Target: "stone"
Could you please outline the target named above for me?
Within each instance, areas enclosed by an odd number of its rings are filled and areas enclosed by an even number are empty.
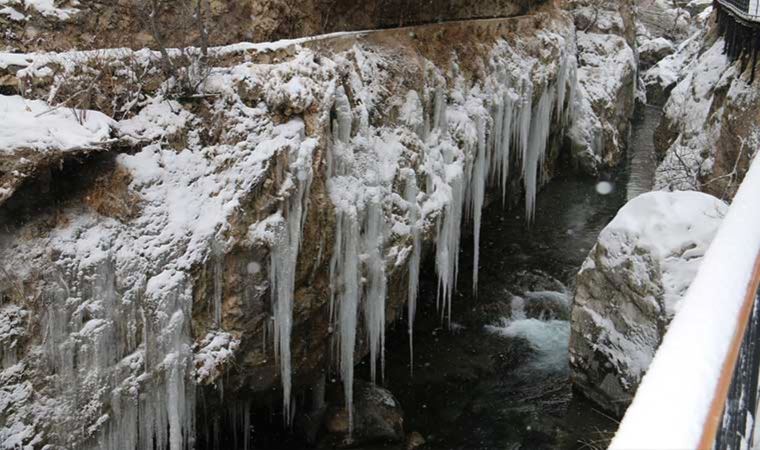
[[[672,42],[664,38],[658,38],[644,41],[639,47],[639,67],[641,71],[646,71],[658,62],[668,56],[674,53],[676,49]]]
[[[350,441],[351,445],[359,445],[377,442],[386,442],[390,443],[403,442],[405,438],[404,429],[404,415],[400,404],[390,391],[374,384],[358,381],[354,385],[355,392],[353,420],[353,431]],[[348,442],[348,414],[343,404],[329,405],[325,420],[325,427],[327,432],[331,434],[330,439],[336,439],[341,442]]]
[[[414,450],[418,448],[423,446],[426,442],[424,438],[420,433],[415,431],[409,434],[407,438],[406,450]]]

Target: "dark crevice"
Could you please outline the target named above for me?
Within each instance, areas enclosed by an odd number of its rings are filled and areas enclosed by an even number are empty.
[[[22,227],[33,219],[44,216],[48,216],[49,220],[55,221],[56,214],[62,207],[72,204],[80,198],[82,193],[92,186],[98,177],[111,172],[115,169],[115,153],[107,152],[95,152],[74,155],[48,164],[43,163],[35,169],[34,173],[24,181],[7,201],[0,206],[0,230],[5,232]]]

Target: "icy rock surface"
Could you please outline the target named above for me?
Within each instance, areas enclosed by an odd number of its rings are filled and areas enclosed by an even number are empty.
[[[696,274],[701,259],[713,238],[727,209],[726,204],[712,196],[697,192],[652,192],[637,197],[627,203],[608,226],[603,230],[578,274],[571,320],[570,354],[573,382],[586,395],[606,410],[619,415],[625,410],[663,337],[668,324],[678,310],[679,302]]]

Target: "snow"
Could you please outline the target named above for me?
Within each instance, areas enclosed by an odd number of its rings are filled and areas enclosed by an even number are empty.
[[[675,51],[675,49],[672,42],[662,37],[658,37],[654,39],[647,40],[640,45],[638,49],[640,53],[650,52],[654,53],[658,53],[664,50],[668,50]]]
[[[220,369],[225,365],[233,362],[235,352],[238,348],[240,344],[240,340],[236,338],[229,333],[221,331],[209,332],[196,346],[193,358],[195,371],[194,378],[198,384],[209,384],[214,382],[222,373]]]
[[[610,447],[616,449],[697,448],[718,381],[732,340],[760,250],[760,211],[757,207],[757,197],[760,192],[760,162],[755,159],[698,270],[697,274],[681,304],[647,373],[644,377],[632,404],[628,410]]]
[[[176,135],[180,131],[186,128],[192,115],[177,102],[172,100],[165,100],[158,98],[154,98],[140,111],[139,115],[119,122],[117,126],[120,133],[124,136],[135,140],[152,142],[159,141],[163,138]]]
[[[0,6],[5,6],[4,10],[11,9],[17,12],[10,14],[11,19],[17,21],[24,20],[27,18],[17,10],[33,10],[42,15],[49,18],[53,18],[61,21],[65,21],[71,18],[80,11],[75,8],[58,8],[54,0],[0,0]],[[77,1],[72,2],[75,6],[80,3]]]
[[[666,314],[671,318],[677,310],[679,302],[696,274],[701,258],[705,253],[722,220],[727,208],[723,202],[707,194],[688,191],[670,193],[658,191],[643,194],[628,202],[602,232],[599,237],[599,243],[608,250],[608,264],[612,267],[622,264],[636,252],[622,246],[632,246],[646,250],[657,262],[662,272],[662,276]],[[647,276],[643,275],[638,278],[645,281]]]
[[[17,149],[29,149],[39,151],[57,150],[62,151],[92,148],[97,148],[109,140],[115,122],[107,116],[97,111],[81,110],[73,110],[69,108],[52,106],[41,100],[28,100],[21,97],[0,95],[0,122],[3,126],[0,130],[0,154],[12,152]]]

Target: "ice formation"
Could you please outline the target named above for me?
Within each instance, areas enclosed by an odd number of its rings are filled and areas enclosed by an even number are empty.
[[[410,374],[413,374],[413,357],[414,353],[413,346],[413,328],[416,312],[416,305],[419,283],[419,276],[422,248],[422,242],[420,218],[420,211],[417,203],[418,189],[416,182],[416,176],[413,170],[407,169],[405,172],[406,180],[405,193],[404,198],[407,203],[409,211],[409,219],[410,233],[412,237],[412,245],[411,256],[409,257],[408,274],[407,311],[410,357]]]
[[[308,206],[308,196],[312,179],[312,155],[317,142],[312,139],[304,141],[300,147],[291,150],[288,156],[290,170],[294,172],[285,187],[294,187],[293,192],[284,202],[284,210],[287,214],[281,225],[270,254],[270,285],[274,323],[273,337],[274,341],[274,354],[279,364],[283,390],[283,414],[286,424],[290,424],[292,419],[291,410],[291,380],[292,376],[291,341],[296,271],[302,233]]]
[[[562,130],[574,101],[575,59],[570,52],[560,58],[555,79],[538,88],[531,78],[495,61],[499,81],[487,87],[475,86],[468,89],[463,78],[457,78],[454,91],[447,94],[441,87],[424,94],[407,93],[400,109],[400,119],[423,147],[420,171],[398,168],[397,157],[405,149],[398,132],[369,126],[365,86],[353,82],[352,102],[344,85],[335,89],[328,187],[336,216],[336,236],[331,264],[331,315],[337,323],[340,364],[350,428],[353,424],[352,408],[354,355],[358,341],[359,311],[363,311],[370,358],[371,378],[375,381],[377,360],[384,361],[384,343],[386,278],[385,267],[390,256],[385,238],[394,233],[408,236],[410,244],[406,253],[408,272],[408,320],[410,354],[413,354],[413,329],[421,252],[421,236],[431,215],[438,216],[429,224],[434,231],[436,244],[435,265],[438,275],[438,305],[442,320],[451,320],[451,304],[459,269],[458,259],[463,221],[473,221],[474,242],[473,287],[477,290],[480,229],[488,182],[499,185],[505,202],[513,158],[518,160],[525,191],[525,212],[528,223],[534,218],[536,193],[542,180],[543,168],[552,128]],[[407,216],[403,226],[391,228],[383,204],[401,203]],[[394,194],[393,184],[398,174],[405,187],[401,197]],[[369,66],[371,57],[356,50],[357,59]],[[425,189],[418,188],[416,177],[424,173]],[[537,105],[533,105],[533,92],[541,92]]]

